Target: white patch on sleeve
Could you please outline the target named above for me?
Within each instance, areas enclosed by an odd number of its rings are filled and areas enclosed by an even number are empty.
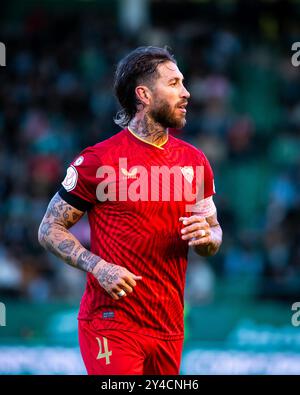
[[[78,166],[82,164],[84,160],[84,157],[83,156],[79,156],[74,162],[74,166]]]
[[[203,199],[199,201],[194,205],[193,212],[197,214],[206,218],[211,216],[216,213],[216,208],[214,202],[213,203],[213,198],[211,195],[209,198]]]
[[[65,178],[62,183],[63,186],[68,192],[73,190],[76,187],[78,179],[78,173],[75,167],[74,166],[70,166],[67,170],[67,174],[66,174]]]

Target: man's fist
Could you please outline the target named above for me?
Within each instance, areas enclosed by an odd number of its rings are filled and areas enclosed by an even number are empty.
[[[117,300],[124,297],[129,293],[133,292],[133,288],[137,285],[137,281],[143,278],[134,274],[125,268],[121,266],[111,263],[104,261],[106,260],[101,259],[101,261],[97,264],[92,273],[98,281],[101,287],[103,287],[106,291],[113,299]]]
[[[204,217],[197,215],[193,215],[189,217],[179,217],[179,221],[183,223],[184,226],[181,231],[182,239],[188,241],[189,246],[196,246],[200,245],[203,246],[208,245],[212,242],[211,235],[211,230],[210,226]]]

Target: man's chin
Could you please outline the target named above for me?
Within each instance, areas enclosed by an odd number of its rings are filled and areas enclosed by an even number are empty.
[[[164,126],[161,122],[161,124],[162,126],[166,128],[181,129],[185,126],[186,122],[186,118],[184,117],[182,118],[178,118],[170,120],[168,121],[170,122],[165,122]]]
[[[186,124],[186,120],[184,117],[183,119],[177,120],[174,123],[172,127],[173,128],[178,129],[182,129]]]

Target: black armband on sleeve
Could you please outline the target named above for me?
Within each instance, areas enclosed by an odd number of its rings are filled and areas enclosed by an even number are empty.
[[[72,206],[81,211],[86,211],[90,210],[93,206],[93,204],[81,198],[66,191],[65,188],[61,187],[61,188],[58,192],[62,199]]]

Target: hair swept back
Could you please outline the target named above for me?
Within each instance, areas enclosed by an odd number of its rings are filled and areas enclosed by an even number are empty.
[[[142,83],[146,84],[153,81],[158,75],[157,69],[158,65],[168,61],[171,61],[176,64],[176,60],[166,47],[162,48],[153,46],[145,46],[137,48],[124,57],[118,64],[116,69],[114,81],[114,92],[121,106],[114,119],[114,122],[121,127],[126,127],[134,116],[136,115],[138,100],[135,93],[136,86]]]

